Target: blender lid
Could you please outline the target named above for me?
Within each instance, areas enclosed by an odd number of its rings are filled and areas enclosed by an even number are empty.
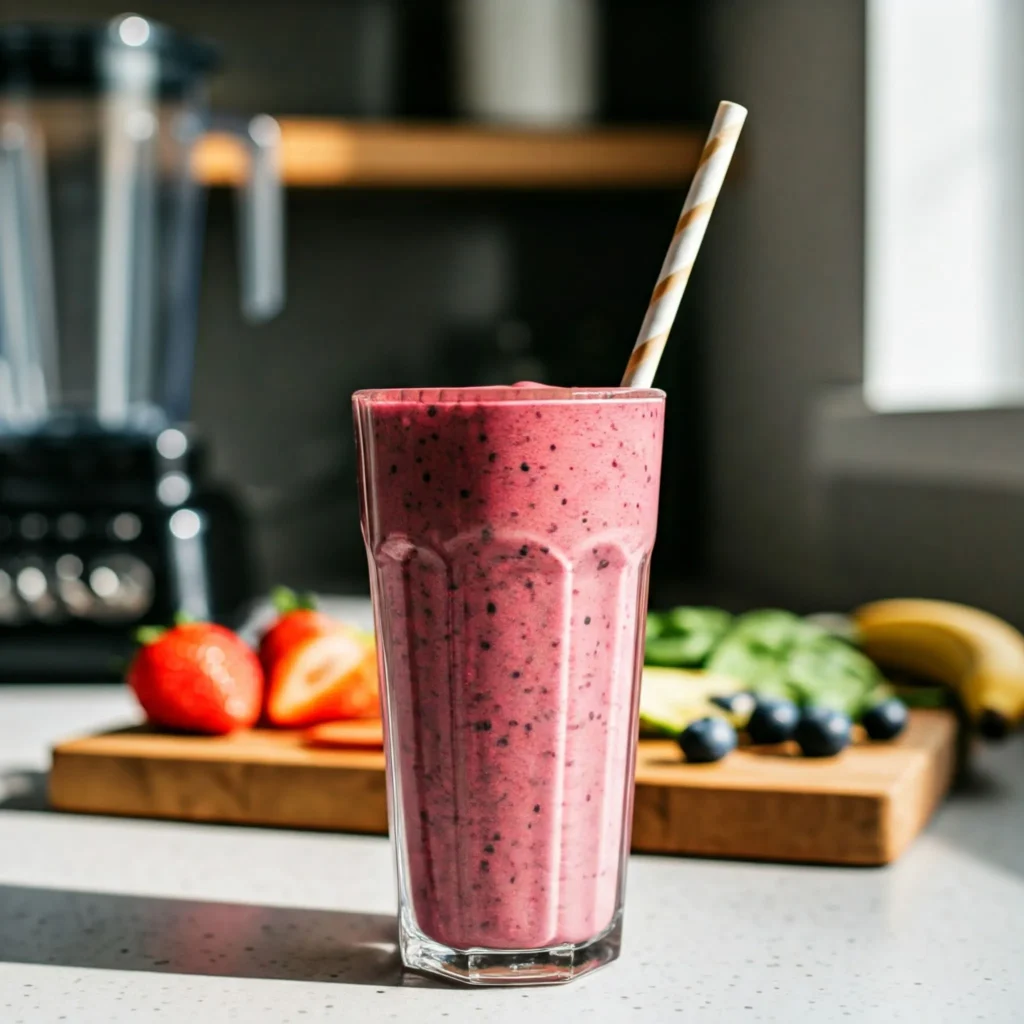
[[[70,89],[101,91],[104,86],[104,55],[113,45],[148,51],[156,57],[159,70],[158,91],[161,96],[181,95],[197,79],[216,69],[220,62],[219,49],[209,41],[180,33],[170,27],[135,14],[124,14],[108,22],[96,24],[52,23],[16,23],[0,25],[0,89],[19,88],[42,91]]]

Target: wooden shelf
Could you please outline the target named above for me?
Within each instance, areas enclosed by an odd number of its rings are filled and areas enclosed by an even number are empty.
[[[706,134],[701,130],[610,128],[573,132],[534,130],[505,130],[486,127],[346,122],[331,120],[282,119],[283,174],[287,185],[303,187],[426,188],[631,188],[672,187],[686,184],[696,166]],[[244,148],[231,135],[211,134],[204,139],[194,155],[197,174],[208,185],[232,185],[244,178],[247,157]]]

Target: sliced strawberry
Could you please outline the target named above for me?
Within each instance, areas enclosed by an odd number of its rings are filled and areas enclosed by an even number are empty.
[[[155,723],[171,728],[204,733],[222,734],[254,725],[259,715],[263,690],[263,676],[258,659],[242,639],[226,628],[208,623],[188,622],[165,631],[154,631],[136,654],[128,671],[127,680],[148,717]]]
[[[308,728],[302,737],[306,744],[319,747],[347,749],[383,749],[383,722],[378,718],[370,719],[343,721],[330,721]]]
[[[278,658],[269,677],[266,710],[268,720],[276,726],[299,727],[338,719],[380,716],[374,649],[363,635],[336,622],[330,631],[311,636],[299,642]]]
[[[299,595],[287,588],[280,587],[273,592],[272,600],[279,616],[262,638],[259,645],[259,657],[268,678],[279,660],[293,647],[312,636],[329,631],[339,624],[328,616],[316,610],[313,598],[309,595]]]
[[[294,647],[312,637],[324,634],[336,628],[338,624],[326,615],[314,609],[300,609],[281,617],[261,639],[259,647],[259,658],[266,672],[270,673],[279,660]]]

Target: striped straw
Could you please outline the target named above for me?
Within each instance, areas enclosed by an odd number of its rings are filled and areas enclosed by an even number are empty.
[[[738,137],[747,115],[746,108],[724,100],[719,106],[666,255],[639,334],[622,380],[624,387],[649,387],[652,383],[709,220],[735,149]]]

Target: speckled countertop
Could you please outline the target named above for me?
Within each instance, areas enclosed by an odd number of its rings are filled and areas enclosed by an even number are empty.
[[[121,688],[0,688],[0,1022],[103,1024],[125,1021],[358,1022],[469,1022],[681,1021],[880,1022],[1024,1021],[1024,741],[980,751],[975,780],[949,800],[931,826],[899,863],[888,869],[833,869],[643,857],[631,860],[624,954],[620,962],[576,984],[554,989],[472,991],[401,974],[393,949],[394,897],[389,850],[384,840],[319,834],[63,816],[41,810],[48,744],[55,738],[125,720],[134,710]]]

